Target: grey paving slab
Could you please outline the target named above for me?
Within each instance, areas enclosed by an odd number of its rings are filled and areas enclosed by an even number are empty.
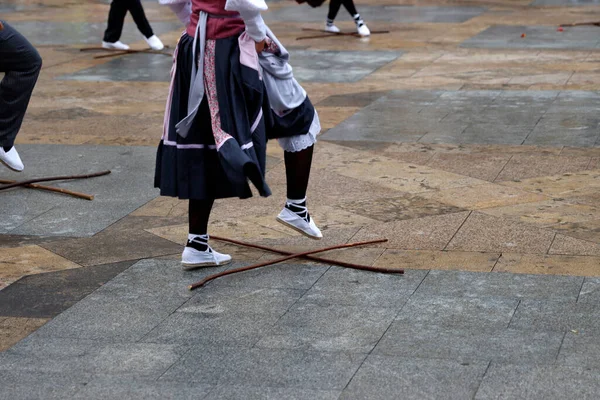
[[[91,236],[132,212],[159,194],[152,186],[155,154],[155,149],[148,147],[95,146],[33,145],[19,145],[19,151],[27,169],[20,174],[3,169],[2,176],[6,179],[22,180],[38,177],[83,174],[108,170],[113,171],[110,175],[84,180],[54,183],[55,186],[95,195],[94,201],[86,201],[68,197],[54,193],[21,189],[11,190],[0,195],[0,215],[12,215],[7,225],[0,225],[0,233],[9,233],[17,235],[46,235],[80,237]]]
[[[162,376],[160,380],[172,380],[223,385],[233,385],[290,388],[318,390],[341,390],[346,386],[364,359],[366,355],[345,353],[320,353],[300,351],[257,349],[248,350],[243,348],[227,347],[223,348],[211,347],[198,347],[190,351],[185,358],[179,361]]]
[[[37,331],[40,336],[53,337],[92,339],[110,342],[127,342],[141,339],[190,298],[193,293],[186,289],[188,284],[220,269],[204,269],[192,274],[184,272],[177,261],[155,260],[145,260],[136,264],[69,309],[52,320]]]
[[[138,377],[158,378],[172,365],[180,359],[187,351],[187,347],[173,345],[141,343],[107,344],[93,344],[85,343],[83,348],[77,340],[69,341],[64,340],[59,343],[44,343],[44,347],[51,347],[52,351],[45,351],[40,354],[21,350],[5,352],[0,354],[0,370],[25,371],[32,371],[46,373],[52,373],[69,374],[73,376],[86,376],[90,374],[115,375],[126,375]]]
[[[72,80],[98,82],[99,81],[135,81],[158,82],[170,82],[170,76],[169,72],[173,64],[172,58],[168,56],[160,54],[141,54],[130,54],[125,57],[117,57],[105,63],[81,70],[71,74],[62,75],[57,79],[64,80]]]
[[[296,50],[291,57],[290,62],[293,68],[294,77],[299,81],[304,82],[356,82],[367,76],[379,68],[395,60],[404,53],[397,51],[330,51],[308,50]]]
[[[110,400],[114,399],[141,400],[154,399],[158,400],[173,399],[204,399],[213,390],[213,386],[209,385],[195,384],[186,384],[179,382],[157,382],[156,380],[140,379],[132,379],[124,377],[95,377],[81,390],[71,398],[76,399],[96,400],[97,399]]]
[[[142,340],[149,343],[173,343],[177,344],[202,343],[207,346],[214,345],[236,345],[248,348],[255,344],[260,337],[264,336],[278,319],[276,315],[262,314],[253,314],[245,315],[241,313],[237,314],[225,313],[221,314],[208,311],[193,313],[176,312],[169,316],[145,336]]]
[[[568,398],[587,399],[596,399],[600,390],[600,380],[598,380],[598,370],[587,370],[583,368],[573,368],[561,366],[528,366],[510,365],[492,363],[474,399],[480,400],[495,399],[564,399]]]
[[[39,21],[15,21],[10,23],[14,28],[25,34],[30,42],[35,45],[59,45],[82,44],[96,44],[100,46],[106,26],[105,22],[101,23],[87,22],[61,22]],[[127,18],[121,39],[125,43],[129,43],[143,41],[143,37],[131,19]],[[153,31],[160,36],[160,34],[177,30],[181,31],[181,24],[177,21],[153,21],[152,24]]]
[[[397,313],[397,309],[389,308],[379,308],[377,304],[370,307],[363,307],[332,305],[322,305],[310,303],[298,303],[289,310],[269,331],[255,346],[263,348],[278,348],[299,349],[317,351],[342,351],[362,353],[367,353],[371,351],[389,327]]]
[[[339,398],[341,391],[333,390],[315,390],[295,388],[277,388],[263,387],[237,386],[225,385],[225,386],[216,386],[206,398],[208,400],[230,400],[247,399],[276,400],[284,399],[289,400],[336,400]]]
[[[454,329],[442,326],[395,322],[385,334],[372,353],[379,355],[444,359],[466,361],[473,360],[507,362],[522,364],[534,364],[553,363],[557,356],[564,334],[559,332],[550,333],[522,331],[510,329],[501,329],[493,331],[481,331],[475,327],[471,329]]]
[[[557,360],[558,364],[582,368],[591,368],[600,369],[600,335],[597,333],[590,333],[575,331],[567,331]]]
[[[592,277],[586,277],[583,284],[581,289],[580,294],[577,300],[580,303],[585,303],[600,304],[600,278]]]
[[[473,397],[488,365],[488,362],[461,363],[456,361],[438,360],[430,360],[404,357],[400,358],[370,355],[341,395],[340,399],[358,399],[465,399]]]
[[[580,6],[599,5],[600,1],[596,0],[536,0],[529,4],[532,6]]]
[[[579,303],[564,301],[522,300],[509,327],[516,329],[524,329],[533,331],[560,332],[575,330],[579,332],[594,334],[600,333],[600,311],[596,304],[587,303]]]
[[[475,48],[495,48],[518,49],[565,49],[569,50],[580,49],[596,49],[599,41],[595,27],[573,27],[565,28],[563,32],[557,32],[556,27],[552,26],[520,26],[494,25],[475,36],[461,43],[460,47]],[[527,36],[521,37],[522,33]]]
[[[462,23],[483,13],[486,8],[476,7],[429,7],[397,6],[393,5],[385,6],[374,6],[362,5],[360,9],[361,16],[367,21],[381,21],[397,23]],[[297,8],[291,7],[281,7],[279,9],[265,13],[265,21],[272,21],[297,22],[324,22],[325,17],[321,8],[313,9],[305,6],[300,13]],[[339,19],[343,18],[340,14]]]
[[[60,400],[69,398],[73,398],[75,394],[89,382],[91,376],[83,374],[75,376],[68,374],[54,373],[50,372],[46,373],[26,371],[2,371],[0,374],[0,384],[2,388],[0,392],[0,399],[7,400],[35,399]]]
[[[210,283],[209,286],[221,286],[244,287],[281,289],[307,289],[313,286],[316,281],[325,273],[328,267],[322,265],[306,264],[289,264],[285,263],[266,267],[224,277]],[[241,267],[243,265],[233,265],[229,268]]]
[[[442,326],[448,328],[462,328],[467,329],[474,328],[493,331],[506,328],[511,320],[518,303],[517,299],[489,298],[458,298],[430,295],[432,296],[412,296],[398,315],[396,320],[401,323],[407,323]]]
[[[5,316],[35,318],[50,318],[55,316],[67,309],[127,268],[131,266],[133,262],[118,263],[91,267],[72,269],[28,276],[23,278],[0,291],[0,315]]]
[[[436,296],[463,297],[474,297],[486,299],[493,297],[536,299],[548,299],[555,300],[562,299],[576,301],[579,294],[584,278],[573,276],[547,275],[532,275],[505,273],[484,273],[457,271],[439,271],[431,270],[415,294],[423,297]]]
[[[291,306],[301,298],[305,291],[300,289],[279,289],[244,287],[230,287],[222,286],[210,286],[200,289],[194,297],[180,308],[179,307],[178,312],[194,313],[200,314],[221,315],[255,314],[279,317],[285,313]]]
[[[419,285],[427,274],[427,270],[407,270],[404,275],[379,274],[336,267],[331,267],[319,280],[302,298],[302,302],[314,303],[324,305],[341,305],[370,307],[375,306],[399,309]]]

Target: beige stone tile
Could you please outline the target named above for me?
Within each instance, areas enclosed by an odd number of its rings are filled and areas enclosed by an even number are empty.
[[[591,158],[586,156],[555,156],[537,155],[515,154],[497,177],[496,181],[520,180],[542,176],[547,176],[578,172],[588,169]]]
[[[459,251],[414,250],[405,250],[387,249],[376,262],[374,266],[410,269],[458,270],[462,271],[485,272],[490,272],[500,256],[500,253],[465,252]]]
[[[39,318],[31,318],[9,317],[1,320],[0,323],[0,352],[8,349],[35,331],[49,321],[49,319]]]
[[[504,272],[530,274],[569,275],[578,276],[600,276],[600,257],[580,256],[550,255],[542,255],[503,253],[496,266],[493,271],[496,272]]]
[[[20,247],[8,248],[3,248],[0,252],[0,278],[6,284],[11,283],[26,275],[57,271],[68,269],[79,268],[79,265],[36,245],[29,245]]]
[[[460,212],[450,214],[435,216],[385,223],[381,223],[367,226],[360,230],[351,241],[360,241],[378,238],[387,238],[389,242],[383,243],[378,247],[417,250],[440,250],[444,249],[450,240],[468,216],[469,212]]]
[[[165,197],[161,196],[152,200],[143,206],[139,208],[129,215],[131,216],[150,217],[187,217],[188,213],[188,201],[170,197]]]
[[[533,202],[537,202],[548,199],[547,197],[515,188],[511,188],[491,183],[467,187],[455,188],[422,194],[423,197],[438,201],[441,203],[448,204],[465,209],[477,210],[509,205]]]
[[[540,227],[553,227],[560,229],[560,225],[567,225],[571,223],[580,223],[596,219],[600,219],[600,209],[598,208],[585,205],[573,204],[564,200],[559,201],[553,200],[547,200],[547,201],[519,204],[503,207],[491,208],[481,211],[486,214],[498,217],[507,217],[512,218],[521,222],[539,226]]]
[[[507,251],[521,253],[544,254],[548,251],[554,237],[555,233],[551,231],[525,225],[506,218],[500,218],[477,212],[473,212],[454,237],[447,247],[448,250],[499,252]]]
[[[549,254],[565,255],[594,256],[600,256],[600,243],[592,242],[575,238],[561,234],[557,234],[555,239],[550,249]]]
[[[336,126],[359,111],[361,107],[338,107],[318,106],[317,109],[319,116],[319,118],[323,131],[330,129]]]
[[[597,193],[600,189],[600,170],[591,170],[589,171],[583,171],[575,173],[567,173],[559,175],[526,179],[519,181],[508,181],[502,182],[502,185],[510,186],[531,192],[537,193],[556,198],[563,198],[592,193]]]
[[[496,155],[482,154],[449,154],[439,153],[429,160],[426,165],[433,168],[492,182],[495,179],[505,166],[511,157],[509,154]]]

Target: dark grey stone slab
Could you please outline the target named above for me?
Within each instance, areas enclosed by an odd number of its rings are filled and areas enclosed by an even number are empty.
[[[557,364],[572,366],[570,367],[591,368],[600,369],[600,336],[597,332],[592,334],[578,331],[567,331],[557,360]]]
[[[61,22],[39,21],[15,21],[10,24],[24,35],[25,35],[32,44],[37,45],[60,45],[83,44],[96,44],[100,46],[107,23],[81,22]],[[126,21],[121,39],[124,43],[129,43],[143,41],[143,36],[138,30],[129,16]],[[152,21],[152,28],[156,35],[176,30],[183,30],[180,21]]]
[[[434,6],[430,7],[396,6],[392,5],[386,6],[375,6],[361,5],[360,10],[361,15],[367,22],[372,21],[383,21],[393,23],[462,23],[483,13],[486,8],[476,7],[438,7]],[[265,21],[306,22],[325,22],[325,16],[321,7],[314,9],[307,7],[303,7],[301,13],[297,8],[291,7],[282,7],[275,10],[265,13]],[[347,18],[349,21],[351,17],[340,15],[337,19]]]
[[[0,399],[7,400],[15,400],[52,399],[61,400],[71,398],[90,381],[90,376],[84,374],[75,376],[68,374],[54,373],[50,372],[46,373],[25,371],[9,371],[5,370],[0,373],[0,384],[2,388],[0,395]]]
[[[430,295],[426,296],[412,296],[396,318],[399,323],[407,323],[439,326],[449,328],[475,329],[496,331],[507,327],[519,301],[515,299],[504,299],[495,297],[489,298],[458,298]]]
[[[488,365],[488,362],[460,363],[455,361],[439,360],[431,360],[412,358],[396,358],[370,355],[366,360],[342,394],[341,399],[429,399],[465,399],[473,397]]]
[[[302,302],[316,303],[323,305],[345,305],[354,306],[400,308],[419,285],[427,274],[427,270],[407,270],[404,275],[376,274],[369,272],[353,270],[337,267],[331,267],[319,280],[302,298]]]
[[[368,307],[362,307],[331,305],[321,305],[309,303],[299,303],[290,309],[255,346],[265,348],[277,348],[300,349],[323,351],[344,351],[362,353],[370,352],[391,324],[398,310],[391,308],[380,308],[375,305]]]
[[[511,328],[535,331],[560,332],[575,330],[579,332],[594,334],[600,333],[600,310],[596,304],[577,303],[566,301],[562,301],[522,300],[510,325]]]
[[[179,361],[162,376],[160,380],[172,380],[223,385],[239,385],[246,386],[296,388],[300,390],[341,390],[346,386],[364,359],[365,355],[341,353],[319,353],[299,351],[258,349],[251,350],[231,347],[221,348],[214,347],[198,347],[190,351],[183,360]]]
[[[588,399],[596,399],[600,390],[600,380],[598,380],[598,370],[588,370],[581,368],[572,368],[561,366],[531,366],[505,365],[492,363],[475,397],[476,400],[497,399],[565,399],[569,398]]]
[[[108,62],[73,73],[60,76],[58,79],[67,80],[90,81],[94,82],[101,81],[136,81],[159,82],[170,82],[169,72],[172,66],[173,62],[172,58],[161,54],[140,54],[130,54],[124,57],[117,57]]]
[[[341,391],[333,390],[315,390],[296,388],[278,388],[262,387],[240,386],[233,386],[228,385],[224,386],[216,386],[206,398],[206,400],[232,400],[245,399],[278,400],[282,399],[291,400],[336,400],[339,398]]]
[[[237,345],[249,348],[268,332],[271,327],[277,320],[277,316],[265,314],[253,314],[245,315],[241,313],[222,313],[208,311],[192,313],[178,312],[171,315],[142,339],[146,343],[177,343],[182,344],[201,343],[206,346],[215,345]]]
[[[131,266],[133,261],[120,263],[80,268],[27,276],[12,284],[0,292],[0,316],[36,318],[52,318],[70,307],[124,270]]]
[[[427,297],[432,296],[467,297],[476,297],[484,299],[495,297],[534,299],[549,299],[556,300],[561,299],[575,301],[579,294],[584,277],[549,275],[532,275],[505,273],[485,273],[454,271],[430,271],[416,293],[417,296]]]
[[[301,82],[357,82],[383,66],[397,59],[403,53],[396,51],[370,51],[366,52],[358,51],[330,51],[308,50],[297,50],[292,53],[290,63],[293,67],[294,77]]]
[[[522,364],[553,363],[558,353],[563,337],[562,333],[549,333],[541,332],[535,333],[510,329],[490,331],[481,331],[477,328],[469,329],[455,329],[439,326],[395,322],[385,334],[372,354],[395,356],[429,358],[467,361],[476,360],[506,362]]]
[[[53,183],[55,186],[95,195],[94,201],[86,201],[48,192],[17,189],[3,192],[0,196],[0,215],[10,215],[9,223],[0,225],[0,233],[9,233],[17,235],[71,236],[76,237],[91,236],[127,215],[158,195],[152,184],[156,150],[150,147],[86,146],[46,145],[19,145],[19,151],[26,166],[26,171],[20,174],[3,170],[3,176],[7,179],[22,180],[38,177],[83,174],[108,170],[113,170],[110,175],[84,180]]]
[[[264,268],[256,269],[241,273],[226,276],[210,283],[209,286],[221,286],[244,287],[262,288],[283,289],[309,289],[326,271],[328,267],[322,265],[304,264],[279,264]],[[231,269],[243,266],[241,265],[231,265]]]
[[[136,343],[116,344],[92,344],[88,342],[80,343],[76,340],[71,341],[63,340],[59,342],[48,341],[43,343],[44,350],[40,353],[28,352],[22,348],[0,354],[0,370],[27,371],[67,374],[74,376],[86,376],[90,374],[115,375],[129,375],[139,377],[158,378],[187,351],[187,347],[162,344]]]
[[[580,294],[577,300],[579,303],[583,303],[600,304],[600,278],[590,277],[586,277],[583,284],[581,289]]]
[[[66,311],[39,329],[37,334],[47,337],[55,337],[89,339],[111,342],[119,342],[136,341],[142,338],[190,298],[192,294],[187,288],[188,283],[219,270],[217,269],[207,269],[192,273],[183,272],[177,261],[154,260],[145,260],[136,264]]]
[[[566,49],[570,50],[579,49],[593,49],[597,48],[599,40],[597,36],[597,30],[593,27],[575,27],[565,28],[563,32],[557,32],[556,27],[552,26],[518,26],[496,25],[488,28],[472,38],[466,40],[459,46],[470,48],[496,48],[519,49]],[[522,33],[527,36],[521,37]]]
[[[147,380],[123,377],[95,377],[81,390],[72,399],[96,400],[97,399],[110,400],[114,399],[141,400],[147,400],[154,399],[158,400],[171,399],[205,399],[208,394],[213,390],[213,386],[197,384],[186,384],[179,382],[170,382],[151,380]]]
[[[230,287],[221,285],[219,286],[208,286],[199,290],[195,296],[177,311],[181,312],[212,315],[214,316],[225,315],[231,316],[241,314],[248,315],[252,314],[272,316],[277,318],[281,316],[296,302],[300,299],[306,290],[292,289],[279,289],[244,287]]]

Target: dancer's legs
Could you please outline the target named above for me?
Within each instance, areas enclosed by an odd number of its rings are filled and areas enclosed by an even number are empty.
[[[154,36],[154,34],[149,22],[146,17],[143,7],[140,0],[128,0],[128,8],[136,24],[139,31],[147,38]]]

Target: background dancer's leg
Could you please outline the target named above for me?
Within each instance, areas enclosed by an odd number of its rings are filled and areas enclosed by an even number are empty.
[[[128,0],[128,9],[132,16],[134,21],[136,24],[139,31],[143,34],[145,38],[149,38],[155,35],[154,34],[150,24],[146,17],[143,7],[140,0]]]
[[[128,8],[128,0],[113,0],[110,7],[110,11],[109,11],[107,28],[104,35],[104,42],[110,43],[114,43],[118,42],[121,36],[123,28],[125,18]]]
[[[23,169],[21,160],[13,146],[17,135],[20,129],[34,88],[37,81],[42,64],[42,60],[36,49],[30,44],[28,40],[7,23],[3,22],[4,27],[0,32],[0,71],[6,73],[0,84],[0,159],[11,168],[19,171]]]
[[[326,26],[325,30],[329,32],[336,33],[340,32],[339,28],[334,25],[334,21],[337,15],[342,4],[342,0],[330,0],[328,16],[327,17]]]

